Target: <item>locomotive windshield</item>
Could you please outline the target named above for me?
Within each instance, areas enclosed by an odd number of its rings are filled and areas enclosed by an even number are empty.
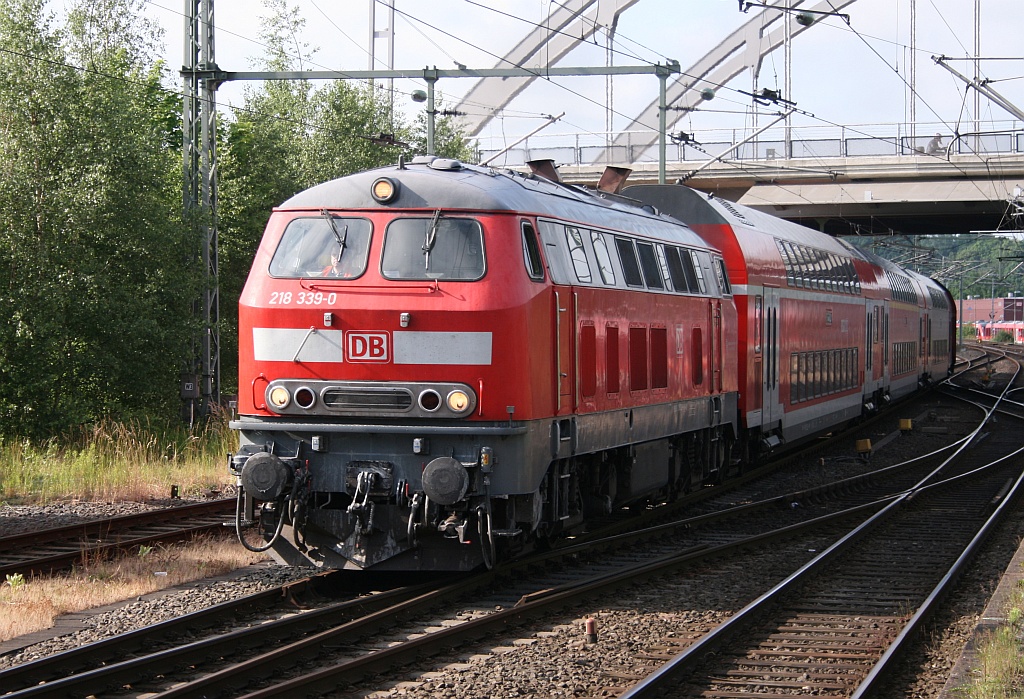
[[[288,278],[329,277],[351,279],[361,276],[366,270],[372,224],[367,219],[335,217],[326,212],[322,216],[295,219],[289,223],[270,264],[269,272],[272,276]]]
[[[389,224],[386,231],[381,264],[382,273],[385,278],[395,280],[430,280],[439,279],[461,281],[472,281],[482,278],[485,268],[482,229],[476,220],[461,218],[446,218],[438,214],[424,218],[399,218]]]

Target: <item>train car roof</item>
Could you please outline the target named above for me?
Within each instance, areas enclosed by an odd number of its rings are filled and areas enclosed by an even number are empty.
[[[625,189],[623,193],[652,205],[691,226],[710,225],[729,225],[739,234],[745,230],[767,234],[779,239],[810,246],[831,252],[844,254],[866,260],[859,249],[843,241],[802,225],[680,185],[636,185]]]
[[[642,202],[611,194],[555,182],[535,175],[526,175],[510,170],[476,166],[441,158],[418,157],[407,163],[357,173],[323,183],[301,192],[281,204],[276,210],[427,210],[440,209],[471,212],[504,211],[555,218],[593,227],[614,229],[702,248],[711,247],[684,223]],[[398,183],[398,195],[386,205],[374,199],[371,191],[373,183],[384,176]]]

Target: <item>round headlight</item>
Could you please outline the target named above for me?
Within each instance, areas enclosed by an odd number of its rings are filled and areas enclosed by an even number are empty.
[[[307,387],[301,387],[295,391],[294,398],[296,405],[304,409],[308,409],[314,406],[316,402],[316,395],[314,391]]]
[[[278,386],[272,389],[269,394],[269,401],[274,408],[279,409],[287,407],[291,400],[291,396],[286,388]]]
[[[420,393],[418,400],[420,408],[427,412],[434,412],[440,407],[441,399],[437,391],[430,389],[426,389]]]
[[[447,396],[447,404],[449,409],[455,413],[461,413],[467,410],[470,406],[470,401],[469,397],[464,391],[458,390],[454,390]]]
[[[374,199],[381,203],[387,203],[393,200],[397,196],[398,190],[398,183],[388,178],[378,178],[372,185],[371,192]]]

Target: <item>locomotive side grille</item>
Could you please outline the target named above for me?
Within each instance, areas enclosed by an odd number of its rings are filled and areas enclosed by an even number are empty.
[[[405,389],[329,388],[323,392],[322,400],[325,407],[336,410],[395,411],[403,411],[408,410],[412,407],[413,401],[412,393]]]

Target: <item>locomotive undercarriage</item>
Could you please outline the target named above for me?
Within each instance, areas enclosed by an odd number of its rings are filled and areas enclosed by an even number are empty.
[[[271,551],[279,561],[293,565],[384,570],[469,570],[582,530],[589,522],[624,506],[669,500],[701,484],[721,480],[729,466],[734,433],[732,424],[710,426],[671,436],[579,454],[578,448],[585,445],[574,419],[500,425],[501,434],[436,428],[428,439],[405,436],[422,432],[411,428],[380,434],[361,427],[333,435],[328,425],[259,423],[260,430],[241,427],[243,446],[231,460],[231,469],[239,478],[238,537],[251,548]],[[398,453],[397,446],[413,444],[423,453]]]

